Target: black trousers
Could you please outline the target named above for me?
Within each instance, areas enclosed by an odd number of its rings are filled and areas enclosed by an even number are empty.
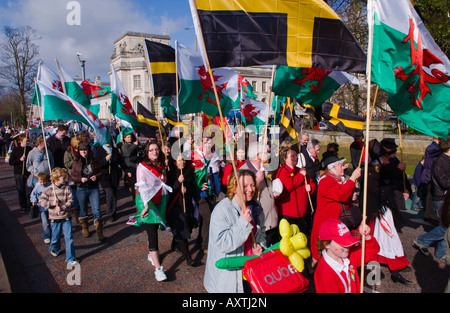
[[[148,247],[149,251],[153,252],[154,251],[158,251],[158,234],[159,224],[150,224],[142,223],[141,225],[147,233],[148,239]]]
[[[216,203],[216,196],[211,196],[207,198],[200,198],[197,203],[200,217],[201,217],[199,225],[199,238],[202,244],[202,250],[208,250],[209,234],[209,230],[211,214],[214,207]]]
[[[22,210],[24,210],[28,211],[31,206],[30,200],[30,196],[32,191],[32,189],[27,187],[27,178],[29,177],[22,175],[18,174],[14,174],[14,176],[17,192],[18,190],[19,202],[20,206]]]
[[[117,209],[117,188],[112,186],[110,187],[103,188],[105,192],[106,202],[106,208],[107,216],[110,217],[116,217]]]

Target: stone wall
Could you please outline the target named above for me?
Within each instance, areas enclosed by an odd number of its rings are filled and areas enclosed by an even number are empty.
[[[406,135],[402,133],[402,144],[403,152],[407,154],[423,154],[427,146],[431,143],[433,138],[431,136],[421,135]],[[316,138],[324,145],[325,145],[331,142],[336,142],[342,147],[349,147],[353,141],[352,137],[342,132],[329,131],[307,130],[311,138]],[[369,135],[370,139],[376,139],[380,141],[385,138],[394,138],[396,143],[400,147],[400,136],[389,131],[388,125],[392,125],[392,122],[386,121],[372,121]]]

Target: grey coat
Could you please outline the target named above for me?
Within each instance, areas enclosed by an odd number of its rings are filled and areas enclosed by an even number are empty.
[[[27,157],[26,164],[26,168],[32,175],[36,177],[40,172],[44,172],[50,174],[51,170],[54,166],[54,161],[52,153],[48,150],[48,155],[49,161],[47,161],[47,154],[45,149],[41,151],[36,147],[30,151]],[[49,170],[49,162],[51,168]]]
[[[215,264],[217,260],[227,257],[240,256],[244,256],[244,244],[248,238],[252,230],[252,225],[240,216],[241,209],[235,199],[231,200],[225,198],[216,205],[211,215],[209,234],[208,252],[204,278],[204,286],[207,291],[211,293],[243,293],[242,273],[242,269],[236,269],[230,270],[217,268]],[[257,243],[265,245],[264,213],[261,208],[259,216],[254,217],[257,225],[262,225],[257,233],[255,237]]]

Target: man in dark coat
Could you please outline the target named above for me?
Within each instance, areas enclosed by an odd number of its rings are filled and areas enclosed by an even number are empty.
[[[17,139],[17,146],[14,147],[10,155],[9,164],[14,167],[14,177],[19,198],[20,207],[22,212],[29,211],[31,205],[29,200],[32,189],[27,187],[27,180],[30,174],[24,165],[24,161],[25,163],[29,153],[32,149],[28,144],[28,140],[25,134],[20,134]]]
[[[412,192],[410,181],[408,179],[405,172],[406,167],[405,163],[400,161],[396,156],[397,148],[398,147],[393,138],[385,138],[380,142],[383,147],[386,151],[389,162],[389,164],[383,166],[383,173],[384,179],[392,185],[393,193],[391,208],[395,217],[398,211],[406,211],[405,200],[408,199]]]
[[[121,168],[128,177],[132,177],[130,171],[118,149],[114,147],[109,143],[96,149],[94,157],[98,162],[101,168],[102,174],[100,181],[100,184],[105,192],[106,195],[107,219],[114,222],[117,218],[117,192],[122,174]]]
[[[65,125],[59,125],[56,134],[52,136],[46,141],[48,150],[51,151],[52,155],[54,159],[54,166],[56,167],[65,168],[64,159],[64,155],[70,145],[71,140],[67,135],[68,131],[68,127]]]

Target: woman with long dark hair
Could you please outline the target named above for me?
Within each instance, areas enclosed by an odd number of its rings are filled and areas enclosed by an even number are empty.
[[[152,138],[148,143],[145,152],[145,160],[139,164],[136,171],[136,201],[138,220],[147,233],[148,239],[148,259],[155,268],[155,277],[157,281],[162,281],[168,279],[159,260],[158,235],[158,229],[160,225],[165,226],[166,205],[167,205],[165,193],[167,189],[165,184],[167,177],[166,169],[163,162],[161,162],[161,150],[159,142]]]
[[[71,178],[77,185],[77,196],[80,208],[79,221],[82,227],[82,233],[84,237],[89,237],[88,220],[87,210],[88,208],[88,203],[90,203],[94,219],[94,223],[99,241],[103,241],[105,238],[103,234],[103,222],[100,210],[100,202],[99,183],[101,175],[101,169],[90,148],[90,144],[82,141],[78,146],[78,150],[71,171]]]

